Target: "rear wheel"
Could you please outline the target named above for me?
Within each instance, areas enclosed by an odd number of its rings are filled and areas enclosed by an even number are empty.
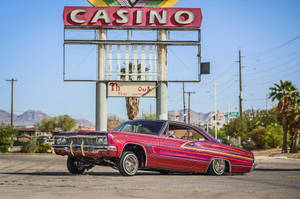
[[[222,159],[214,159],[211,163],[209,169],[209,174],[213,175],[217,175],[218,176],[223,175],[225,171],[226,165],[225,161]]]
[[[138,158],[135,153],[131,152],[132,151],[128,151],[124,153],[123,153],[118,163],[118,168],[121,175],[126,176],[131,176],[135,175],[139,167],[139,162]]]
[[[71,157],[69,156],[67,160],[67,167],[70,173],[73,174],[82,174],[85,170],[86,169],[82,163],[82,162],[79,161],[81,160],[75,157]]]

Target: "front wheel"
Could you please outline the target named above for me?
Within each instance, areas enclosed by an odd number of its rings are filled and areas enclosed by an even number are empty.
[[[126,176],[131,176],[135,175],[138,169],[139,165],[139,161],[135,153],[134,153],[130,151],[123,153],[118,163],[118,168],[121,175]]]
[[[82,174],[85,170],[86,169],[83,165],[78,158],[74,157],[70,157],[70,155],[67,160],[67,167],[70,173],[73,174]]]
[[[211,163],[209,169],[209,174],[213,175],[217,175],[218,176],[223,175],[225,171],[226,165],[225,161],[222,159],[214,159]]]

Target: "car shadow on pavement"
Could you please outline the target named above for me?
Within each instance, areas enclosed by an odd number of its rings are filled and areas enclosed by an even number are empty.
[[[300,169],[289,169],[275,168],[255,168],[254,171],[259,171],[274,172],[280,172],[283,171],[281,172],[288,171],[300,171]]]
[[[109,176],[124,177],[120,175],[119,172],[94,172],[90,171],[92,172],[87,172],[83,174],[71,174],[68,172],[0,172],[0,174],[5,175],[18,175],[37,176],[56,176],[54,177],[63,176]],[[192,173],[180,173],[162,174],[154,172],[139,172],[135,175],[138,176],[190,176],[201,175],[205,176],[208,174],[204,174],[200,173],[198,174]]]

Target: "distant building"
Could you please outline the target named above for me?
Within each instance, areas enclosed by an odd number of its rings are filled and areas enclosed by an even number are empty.
[[[211,112],[209,115],[207,123],[209,127],[210,128],[214,128],[216,123],[216,125],[218,130],[223,127],[226,123],[226,118],[223,113],[218,110],[217,111],[215,115],[215,112]]]
[[[37,128],[32,127],[28,127],[24,126],[26,127],[16,127],[16,128],[18,131],[18,136],[20,136],[24,135],[32,137],[32,138],[35,137],[45,136],[50,137],[52,136],[52,133],[50,132],[41,132],[36,129]]]

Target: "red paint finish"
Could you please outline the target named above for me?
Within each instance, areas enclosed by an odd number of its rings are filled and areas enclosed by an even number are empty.
[[[117,147],[117,151],[112,151],[100,152],[95,154],[91,153],[84,153],[88,157],[94,157],[98,158],[109,157],[119,158],[121,155],[125,147],[132,144],[142,147],[146,155],[146,160],[145,169],[161,169],[175,171],[201,172],[200,173],[206,172],[210,164],[213,159],[223,159],[229,162],[230,166],[230,171],[233,173],[241,173],[250,172],[254,162],[254,158],[253,153],[245,150],[233,147],[219,143],[200,129],[193,126],[189,126],[196,130],[208,139],[205,141],[190,141],[182,139],[172,138],[168,138],[161,132],[162,136],[137,133],[121,132],[110,132],[106,133],[102,132],[92,132],[78,133],[81,136],[85,135],[86,136],[108,135],[108,145]],[[55,149],[55,152],[60,155],[73,155],[69,152],[68,152],[63,149]],[[61,133],[60,135],[67,136],[69,135],[73,136],[77,133]],[[79,152],[74,152],[74,156],[84,156]]]
[[[202,21],[202,13],[200,8],[129,8],[107,7],[65,7],[63,15],[64,25],[67,26],[118,26],[155,27],[195,27],[200,28]],[[153,17],[153,11],[159,14],[158,18],[157,18],[156,14],[154,18],[154,23],[151,22],[150,18]],[[163,13],[167,14],[166,15],[166,20],[161,22],[157,19],[159,18],[164,16]],[[179,15],[179,21],[177,16],[175,15]]]

